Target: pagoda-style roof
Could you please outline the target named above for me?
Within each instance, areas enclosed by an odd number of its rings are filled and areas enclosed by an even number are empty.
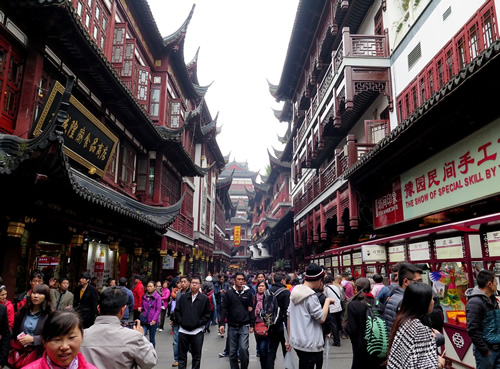
[[[261,179],[262,182],[265,183],[266,183],[269,177],[269,176],[264,175],[260,175]]]
[[[247,219],[240,217],[232,217],[230,221],[231,225],[236,224],[248,224],[248,219]]]
[[[424,104],[416,109],[412,115],[398,125],[388,136],[383,139],[370,151],[344,172],[343,176],[351,181],[369,186],[375,180],[379,183],[391,180],[394,176],[415,166],[436,154],[436,152],[446,148],[473,134],[477,130],[499,118],[500,114],[497,109],[491,109],[497,102],[497,97],[487,86],[496,86],[500,81],[500,75],[497,71],[500,67],[500,41],[496,41],[487,49],[466,66],[438,91],[433,94]],[[474,98],[470,98],[473,92]]]
[[[264,193],[268,192],[271,187],[271,185],[262,183],[256,183],[255,179],[252,178],[252,182],[253,186],[256,191],[264,192]]]
[[[254,172],[249,170],[248,167],[248,163],[244,162],[238,162],[234,160],[228,163],[227,163],[225,168],[220,177],[227,177],[233,170],[233,168],[235,172],[234,177],[237,178],[256,178],[258,174],[258,172]]]
[[[233,173],[228,177],[224,178],[220,178],[217,180],[216,187],[217,189],[228,188],[231,186],[233,179],[234,170]]]
[[[278,159],[280,159],[284,151],[277,150],[276,148],[272,147],[275,155]]]
[[[254,199],[256,195],[256,192],[254,191],[249,191],[249,190],[245,188],[245,190],[246,194],[249,199]]]
[[[272,169],[274,167],[279,167],[289,169],[291,168],[291,163],[282,161],[279,159],[275,157],[267,150],[271,165]]]
[[[181,208],[183,198],[174,205],[166,207],[155,207],[143,204],[128,196],[124,195],[70,167],[69,162],[64,152],[64,140],[61,134],[52,129],[47,129],[39,136],[32,139],[23,139],[13,135],[0,135],[0,181],[0,190],[10,195],[4,198],[3,206],[19,206],[18,201],[29,207],[28,201],[45,199],[67,203],[74,201],[76,206],[83,210],[76,202],[82,203],[84,207],[88,207],[88,212],[110,212],[118,216],[124,217],[152,228],[163,233],[174,220]]]
[[[292,103],[287,99],[284,104],[282,109],[278,110],[272,109],[275,117],[280,121],[278,122],[291,122],[293,115]]]
[[[199,49],[199,46],[193,58],[190,62],[186,64],[186,67],[190,76],[192,82],[195,84],[199,85],[198,80],[197,73],[198,59],[200,47]]]
[[[217,113],[216,117],[208,124],[202,127],[200,122],[200,129],[203,136],[207,135],[215,129],[216,129],[217,125],[217,121],[219,113]]]

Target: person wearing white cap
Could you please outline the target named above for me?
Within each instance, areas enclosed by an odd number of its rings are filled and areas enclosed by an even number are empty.
[[[304,277],[305,281],[302,285],[297,285],[292,291],[290,297],[290,303],[288,309],[288,330],[289,336],[286,344],[287,352],[294,348],[299,358],[299,368],[311,367],[322,368],[323,362],[323,355],[324,339],[321,324],[326,320],[330,304],[334,304],[335,300],[331,298],[326,298],[323,307],[322,307],[318,297],[313,289],[320,289],[326,271],[316,264],[313,263],[308,266]]]

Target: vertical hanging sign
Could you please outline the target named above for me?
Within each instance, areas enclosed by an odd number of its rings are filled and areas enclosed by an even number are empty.
[[[239,246],[241,243],[241,226],[235,226],[233,230],[233,238],[234,244],[235,246]]]

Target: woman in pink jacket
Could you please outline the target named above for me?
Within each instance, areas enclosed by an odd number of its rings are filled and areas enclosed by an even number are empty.
[[[162,304],[161,297],[156,290],[155,281],[149,281],[146,288],[146,292],[142,298],[141,313],[140,317],[141,323],[144,329],[144,333],[145,337],[149,331],[149,339],[152,344],[155,348],[155,339],[156,331],[158,327],[158,321],[160,316],[161,308]]]
[[[41,334],[45,349],[43,356],[37,360],[24,367],[24,369],[51,369],[56,367],[62,369],[98,369],[93,365],[88,363],[80,352],[80,346],[83,340],[83,333],[84,331],[83,324],[79,315],[72,311],[67,310],[53,311],[47,319]]]
[[[161,298],[162,302],[159,328],[158,331],[163,331],[164,327],[164,323],[168,307],[169,300],[171,293],[170,294],[170,289],[168,287],[168,282],[169,281],[165,280],[162,287],[161,292]]]

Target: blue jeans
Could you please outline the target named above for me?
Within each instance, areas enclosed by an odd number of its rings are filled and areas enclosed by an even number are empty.
[[[261,367],[261,369],[266,369],[267,367],[268,348],[269,344],[269,336],[264,337],[262,336],[255,335],[256,345],[258,353],[259,351],[259,356]]]
[[[146,324],[143,328],[144,328],[144,334],[146,337],[149,330],[149,340],[153,345],[154,348],[156,343],[155,339],[156,333],[158,327],[158,323],[157,322],[153,325]]]
[[[473,350],[473,351],[476,363],[476,369],[500,369],[500,351],[496,351],[490,350],[490,355],[486,356],[483,356],[478,350],[477,351],[475,346],[474,345]]]
[[[229,326],[228,329],[229,353],[230,369],[239,369],[240,367],[238,364],[238,347],[239,349],[239,355],[240,359],[241,369],[247,369],[249,362],[249,326],[243,326],[239,328]]]
[[[179,333],[179,325],[174,323],[173,326],[173,333],[174,331],[173,340],[173,347],[174,361],[178,362],[178,351]]]

